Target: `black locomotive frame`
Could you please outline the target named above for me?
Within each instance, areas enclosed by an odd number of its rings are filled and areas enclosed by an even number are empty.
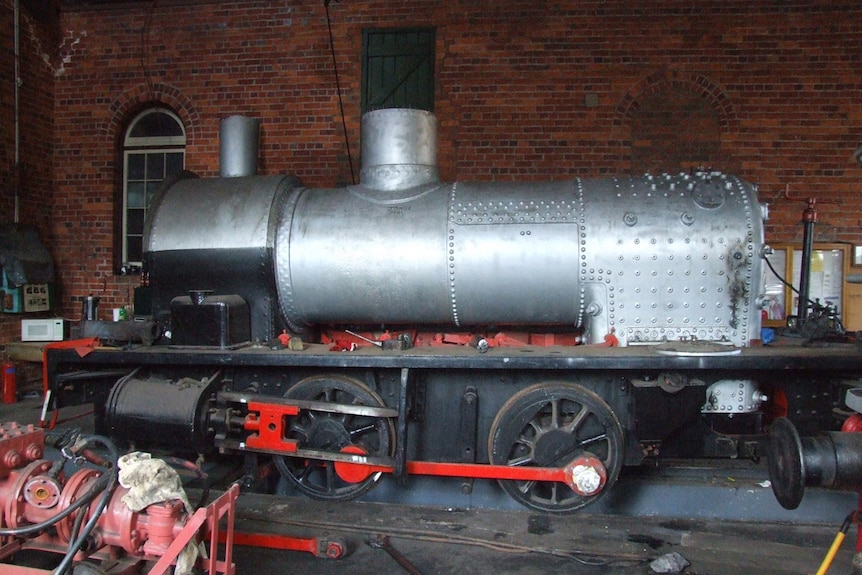
[[[404,479],[410,471],[408,461],[425,461],[486,464],[494,458],[493,431],[506,433],[507,422],[524,407],[510,404],[526,390],[540,388],[520,400],[528,402],[540,392],[569,401],[570,388],[601,398],[619,422],[622,443],[613,447],[611,483],[621,465],[632,466],[654,457],[731,458],[757,458],[765,453],[766,428],[774,417],[787,416],[805,435],[838,428],[846,413],[841,400],[847,388],[858,385],[862,356],[853,343],[812,343],[794,337],[774,345],[705,353],[663,352],[657,346],[606,347],[602,346],[493,348],[482,353],[468,345],[389,350],[371,346],[347,352],[332,352],[327,345],[305,344],[301,351],[250,345],[231,350],[145,346],[129,348],[97,348],[83,356],[73,349],[46,349],[46,367],[50,410],[92,401],[96,406],[96,430],[120,436],[124,430],[111,428],[111,413],[106,413],[109,392],[118,380],[143,371],[173,386],[181,377],[211,382],[201,399],[210,418],[190,441],[176,436],[187,423],[185,416],[166,414],[164,435],[155,434],[149,438],[180,451],[214,449],[229,453],[256,452],[279,459],[278,450],[250,448],[236,417],[249,417],[245,407],[251,402],[274,405],[291,404],[283,398],[299,381],[320,385],[343,378],[351,385],[368,386],[391,416],[392,438],[385,461],[369,456],[367,462],[388,465],[397,478]],[[757,413],[704,415],[701,409],[709,383],[726,379],[752,379],[769,398]],[[572,511],[598,498],[600,493],[560,506],[526,496],[521,503],[546,511]],[[161,421],[145,410],[142,418],[147,428],[159,428]],[[322,454],[322,460],[338,461],[348,456]],[[352,498],[365,492],[348,488],[345,493]],[[518,483],[502,480],[503,489]],[[309,493],[326,498],[326,491]]]

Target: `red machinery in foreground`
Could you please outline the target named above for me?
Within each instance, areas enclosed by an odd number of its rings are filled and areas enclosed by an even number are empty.
[[[130,489],[119,485],[116,452],[112,444],[103,438],[74,436],[52,437],[64,457],[55,461],[45,459],[46,431],[32,426],[20,426],[14,423],[0,424],[0,511],[2,518],[0,533],[0,561],[11,561],[19,551],[32,550],[61,554],[63,558],[53,573],[82,573],[91,574],[137,572],[142,565],[148,567],[147,572],[158,575],[179,563],[198,568],[209,574],[221,573],[232,575],[235,571],[232,556],[235,504],[239,490],[236,484],[207,506],[191,514],[180,500],[160,501],[135,511],[123,501]],[[27,575],[46,573],[43,569],[3,563],[2,573]],[[219,520],[226,519],[222,559],[218,559]],[[68,476],[64,473],[65,459],[73,460],[79,468]],[[92,444],[102,444],[110,454],[107,460],[97,453]],[[208,539],[210,556],[197,553]]]

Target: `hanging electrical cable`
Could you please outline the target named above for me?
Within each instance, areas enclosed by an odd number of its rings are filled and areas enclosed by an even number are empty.
[[[20,77],[20,26],[19,22],[20,6],[19,0],[15,0],[14,5],[14,76],[13,80],[14,86],[14,194],[14,209],[13,222],[17,224],[19,221],[19,212],[21,171],[20,160],[20,88],[22,81]]]
[[[77,517],[73,531],[78,537],[72,537],[69,543],[68,549],[63,559],[54,571],[54,575],[65,575],[72,565],[76,555],[89,540],[93,531],[103,512],[108,505],[119,483],[118,466],[118,453],[114,444],[110,439],[97,435],[85,437],[85,446],[94,443],[102,445],[108,452],[108,458],[106,462],[111,466],[103,477],[107,476],[107,484],[95,508],[92,512],[86,524],[81,528],[80,521]]]
[[[155,94],[152,80],[148,64],[149,56],[149,37],[150,27],[154,14],[158,0],[153,0],[149,8],[145,22],[141,29],[140,46],[140,65],[147,86],[149,99],[155,100]]]
[[[324,0],[324,4],[330,43],[330,49],[335,77],[339,107],[348,161],[350,167],[351,183],[355,185],[356,181],[349,141],[344,110],[342,93],[336,58],[329,6],[332,0]]]

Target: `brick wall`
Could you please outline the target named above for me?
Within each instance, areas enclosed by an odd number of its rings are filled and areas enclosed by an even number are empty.
[[[18,64],[19,92],[18,121],[19,133],[16,147],[15,127],[16,122],[15,101],[15,44],[14,9],[12,0],[0,0],[0,100],[0,223],[11,223],[15,221],[16,195],[19,223],[37,226],[45,243],[50,245],[52,232],[52,183],[54,71],[58,62],[57,45],[58,14],[48,8],[49,2],[40,3],[39,12],[33,13],[22,1],[18,21],[19,37]],[[20,315],[0,314],[0,345],[20,335]]]
[[[532,180],[625,174],[648,167],[682,170],[706,158],[714,168],[735,173],[761,185],[761,199],[772,204],[768,238],[773,243],[799,240],[802,205],[797,199],[815,195],[821,202],[818,239],[862,243],[861,168],[850,158],[862,138],[862,78],[859,71],[862,48],[862,7],[848,1],[790,0],[778,3],[735,0],[632,2],[626,0],[499,2],[476,0],[383,2],[358,0],[329,5],[352,159],[358,165],[360,112],[361,30],[369,27],[436,26],[437,38],[435,111],[440,123],[440,170],[445,180]],[[319,0],[283,2],[246,1],[166,0],[122,5],[119,9],[67,9],[62,15],[54,62],[53,227],[49,234],[62,281],[64,314],[79,315],[74,298],[91,293],[101,295],[104,309],[129,302],[135,279],[115,276],[113,251],[118,169],[117,143],[125,124],[147,101],[165,102],[182,117],[188,132],[187,167],[205,177],[218,174],[218,120],[240,113],[262,118],[261,173],[294,173],[311,187],[341,185],[351,178],[341,125],[324,7]],[[655,158],[655,150],[665,150],[669,159]],[[785,186],[796,200],[784,199]]]

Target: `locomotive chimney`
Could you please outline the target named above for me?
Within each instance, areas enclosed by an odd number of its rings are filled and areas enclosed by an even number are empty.
[[[410,109],[382,109],[366,113],[362,119],[361,142],[361,153],[362,167],[360,173],[361,184],[372,189],[391,191],[409,188],[440,181],[437,166],[437,123],[434,115],[426,111]]]
[[[220,177],[254,176],[257,171],[259,135],[260,120],[238,115],[234,115],[220,120]]]

